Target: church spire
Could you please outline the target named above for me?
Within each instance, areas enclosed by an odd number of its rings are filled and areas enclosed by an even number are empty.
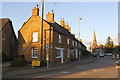
[[[95,30],[94,29],[94,34],[93,38],[92,49],[96,48],[97,47],[97,43]]]

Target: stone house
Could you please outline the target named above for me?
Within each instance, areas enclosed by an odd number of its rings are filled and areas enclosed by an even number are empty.
[[[18,42],[13,28],[12,21],[8,18],[3,18],[1,19],[0,20],[0,31],[2,34],[2,53],[9,57],[15,58],[17,55],[17,44]]]
[[[25,59],[29,62],[36,60],[45,61],[47,57],[49,58],[49,62],[52,63],[58,64],[61,63],[68,62],[73,58],[79,59],[79,54],[82,53],[81,50],[86,50],[86,46],[83,43],[76,39],[74,34],[71,34],[71,29],[70,29],[68,24],[65,24],[65,23],[64,19],[61,19],[59,25],[54,19],[54,13],[53,11],[46,14],[46,20],[41,18],[39,15],[39,9],[37,4],[36,6],[33,10],[32,8],[32,16],[26,21],[18,32],[18,54],[20,55],[24,55]],[[42,26],[42,19],[43,21],[43,29]]]

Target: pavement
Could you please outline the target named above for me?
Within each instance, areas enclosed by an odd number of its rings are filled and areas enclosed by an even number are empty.
[[[50,68],[45,67],[41,67],[35,68],[36,67],[33,68],[32,66],[20,67],[10,67],[10,62],[4,63],[2,65],[2,77],[5,78],[13,78],[17,76],[28,75],[33,74],[44,73],[52,71],[56,71],[59,70],[57,71],[63,70],[69,68],[70,68],[79,64],[79,65],[83,65],[91,63],[97,60],[97,58],[96,57],[92,57],[90,56],[89,58],[80,60],[81,61],[74,61],[67,63],[60,64],[53,67],[48,67]]]

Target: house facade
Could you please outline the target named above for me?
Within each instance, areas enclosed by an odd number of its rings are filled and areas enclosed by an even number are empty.
[[[81,42],[77,39],[76,39],[74,34],[71,34],[71,30],[68,24],[65,23],[64,19],[61,19],[59,25],[54,19],[54,12],[52,11],[46,14],[46,20],[41,18],[39,15],[39,9],[37,4],[36,6],[33,10],[32,8],[32,16],[26,21],[18,32],[18,54],[20,55],[24,55],[25,59],[29,62],[34,61],[32,60],[36,60],[45,61],[47,57],[48,59],[49,57],[49,62],[55,64],[63,63],[68,62],[73,58],[78,59],[80,58],[80,54],[82,53],[82,50],[86,50],[86,46]],[[43,22],[43,27],[42,24],[42,20]]]
[[[3,54],[1,55],[5,55],[9,57],[15,58],[17,55],[17,44],[18,42],[13,28],[12,21],[8,18],[4,18],[0,19],[0,26],[1,24],[0,28],[1,26],[0,31],[2,34],[2,52]]]

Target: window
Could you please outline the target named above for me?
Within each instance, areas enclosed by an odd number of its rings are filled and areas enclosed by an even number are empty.
[[[38,32],[34,32],[33,34],[32,32],[32,42],[38,42]]]
[[[76,60],[78,57],[78,49],[76,49]]]
[[[72,43],[73,47],[74,45],[74,40]]]
[[[61,50],[60,49],[56,49],[56,58],[61,58],[61,54],[60,56]]]
[[[70,49],[67,49],[68,57],[69,59],[70,55]]]
[[[69,44],[70,39],[67,38],[67,44]]]
[[[59,37],[59,43],[62,43],[62,39],[60,34]]]
[[[38,49],[37,48],[33,48],[32,51],[32,58],[37,58],[38,56]]]
[[[2,40],[5,40],[5,34],[3,32],[2,36]]]
[[[77,47],[77,43],[76,41],[76,45]]]
[[[71,55],[74,56],[74,50],[72,48],[71,53]]]

